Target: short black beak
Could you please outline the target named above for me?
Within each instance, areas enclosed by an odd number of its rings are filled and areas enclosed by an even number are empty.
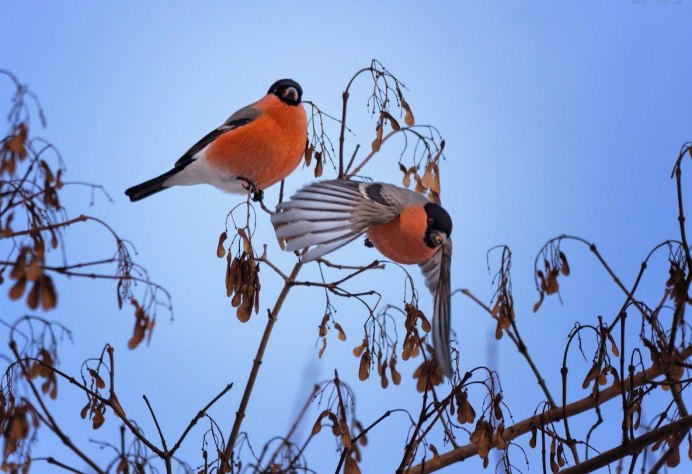
[[[288,87],[284,92],[283,94],[284,98],[288,99],[293,102],[297,103],[299,99],[299,95],[297,89],[294,87]]]

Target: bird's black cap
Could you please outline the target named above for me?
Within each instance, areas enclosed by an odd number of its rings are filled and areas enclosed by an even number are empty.
[[[437,204],[431,202],[426,204],[424,208],[426,212],[428,220],[428,230],[432,230],[444,232],[448,237],[451,236],[452,228],[452,221],[450,216],[445,209]]]
[[[296,105],[300,103],[302,99],[303,91],[301,86],[295,81],[291,79],[282,79],[275,82],[268,90],[268,94],[273,94],[279,97],[281,100],[286,101],[286,97],[283,96],[283,92],[290,87],[292,87],[296,89],[298,93],[297,101],[290,100],[291,105]]]

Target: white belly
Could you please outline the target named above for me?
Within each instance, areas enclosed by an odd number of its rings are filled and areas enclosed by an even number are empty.
[[[244,186],[245,182],[237,179],[236,176],[225,174],[214,168],[207,162],[204,149],[196,155],[195,161],[188,165],[183,170],[167,179],[164,183],[165,187],[194,185],[197,184],[209,184],[226,192],[237,194],[244,194],[247,192]]]

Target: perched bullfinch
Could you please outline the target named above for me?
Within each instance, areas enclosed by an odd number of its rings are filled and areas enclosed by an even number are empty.
[[[237,111],[219,127],[209,133],[189,149],[175,164],[171,170],[157,177],[130,188],[125,192],[131,201],[137,201],[173,186],[207,183],[229,193],[244,193],[248,189],[246,180],[252,181],[260,191],[280,181],[290,174],[299,164],[304,152],[307,136],[307,124],[306,113],[302,104],[302,88],[296,81],[284,79],[274,83],[262,99]]]
[[[436,360],[444,375],[451,377],[452,373],[449,344],[451,307],[450,286],[452,247],[451,239],[452,223],[450,216],[444,209],[417,192],[384,183],[367,183],[352,181],[333,180],[314,183],[301,189],[287,201],[279,205],[272,219],[278,237],[286,240],[286,251],[307,250],[300,259],[305,262],[314,260],[366,234],[367,241],[389,259],[402,264],[418,264],[423,272],[427,286],[434,296],[433,329],[433,342]]]

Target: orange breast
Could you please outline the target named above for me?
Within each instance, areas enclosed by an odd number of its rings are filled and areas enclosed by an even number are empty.
[[[290,174],[299,164],[304,152],[307,134],[306,114],[302,104],[295,106],[290,106],[281,102],[275,95],[267,95],[254,105],[264,112],[252,122],[221,135],[210,144],[206,151],[207,161],[222,173],[251,179],[264,189],[280,181]]]
[[[411,206],[404,209],[398,217],[386,223],[372,227],[367,233],[368,238],[371,242],[384,256],[393,261],[404,264],[411,264],[422,263],[430,259],[438,249],[429,247],[425,244],[424,239],[427,226],[427,216],[422,206]]]

